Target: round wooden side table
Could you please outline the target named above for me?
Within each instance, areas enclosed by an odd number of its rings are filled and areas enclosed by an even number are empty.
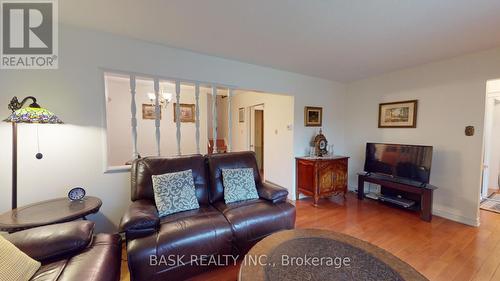
[[[28,205],[0,214],[0,231],[4,231],[10,233],[26,229],[47,225],[71,221],[82,218],[83,220],[88,215],[98,212],[103,202],[97,197],[88,196],[81,200],[77,201],[72,201],[67,198],[59,198],[35,203]]]

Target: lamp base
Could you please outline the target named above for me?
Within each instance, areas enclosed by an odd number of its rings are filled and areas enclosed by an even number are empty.
[[[16,209],[17,207],[17,123],[13,122],[12,123],[12,175],[12,209]]]

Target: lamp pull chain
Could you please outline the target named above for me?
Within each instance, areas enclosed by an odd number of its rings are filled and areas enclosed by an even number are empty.
[[[34,126],[36,126],[37,142],[37,153],[35,157],[39,160],[43,158],[43,154],[41,152],[40,154],[40,149],[39,132],[39,128],[38,124],[36,125]]]

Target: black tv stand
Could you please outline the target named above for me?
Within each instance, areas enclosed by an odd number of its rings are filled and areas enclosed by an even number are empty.
[[[429,222],[432,220],[432,211],[433,191],[438,188],[430,184],[420,185],[413,185],[388,179],[367,173],[368,174],[358,174],[358,199],[363,200],[365,196],[364,193],[364,183],[368,182],[381,185],[382,193],[393,195],[401,195],[409,199],[416,201],[419,207],[417,210],[420,212],[420,216],[422,220]]]

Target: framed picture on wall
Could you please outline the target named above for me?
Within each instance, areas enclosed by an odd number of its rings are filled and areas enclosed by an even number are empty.
[[[156,118],[155,105],[153,104],[142,104],[142,119],[144,119],[155,120]],[[160,121],[162,116],[161,110],[160,109]]]
[[[304,125],[308,127],[321,127],[322,125],[322,107],[315,107],[307,106],[305,107],[304,116]]]
[[[401,101],[397,102],[383,103],[379,104],[379,109],[378,128],[416,128],[417,116],[417,112],[418,100],[411,100],[407,101]]]
[[[239,112],[238,110],[239,116],[238,114],[239,123],[244,123],[245,121],[245,108],[239,108]]]
[[[195,104],[180,104],[180,122],[187,123],[194,123],[195,121]],[[173,106],[174,118],[174,122],[177,122],[176,105],[174,102]]]

